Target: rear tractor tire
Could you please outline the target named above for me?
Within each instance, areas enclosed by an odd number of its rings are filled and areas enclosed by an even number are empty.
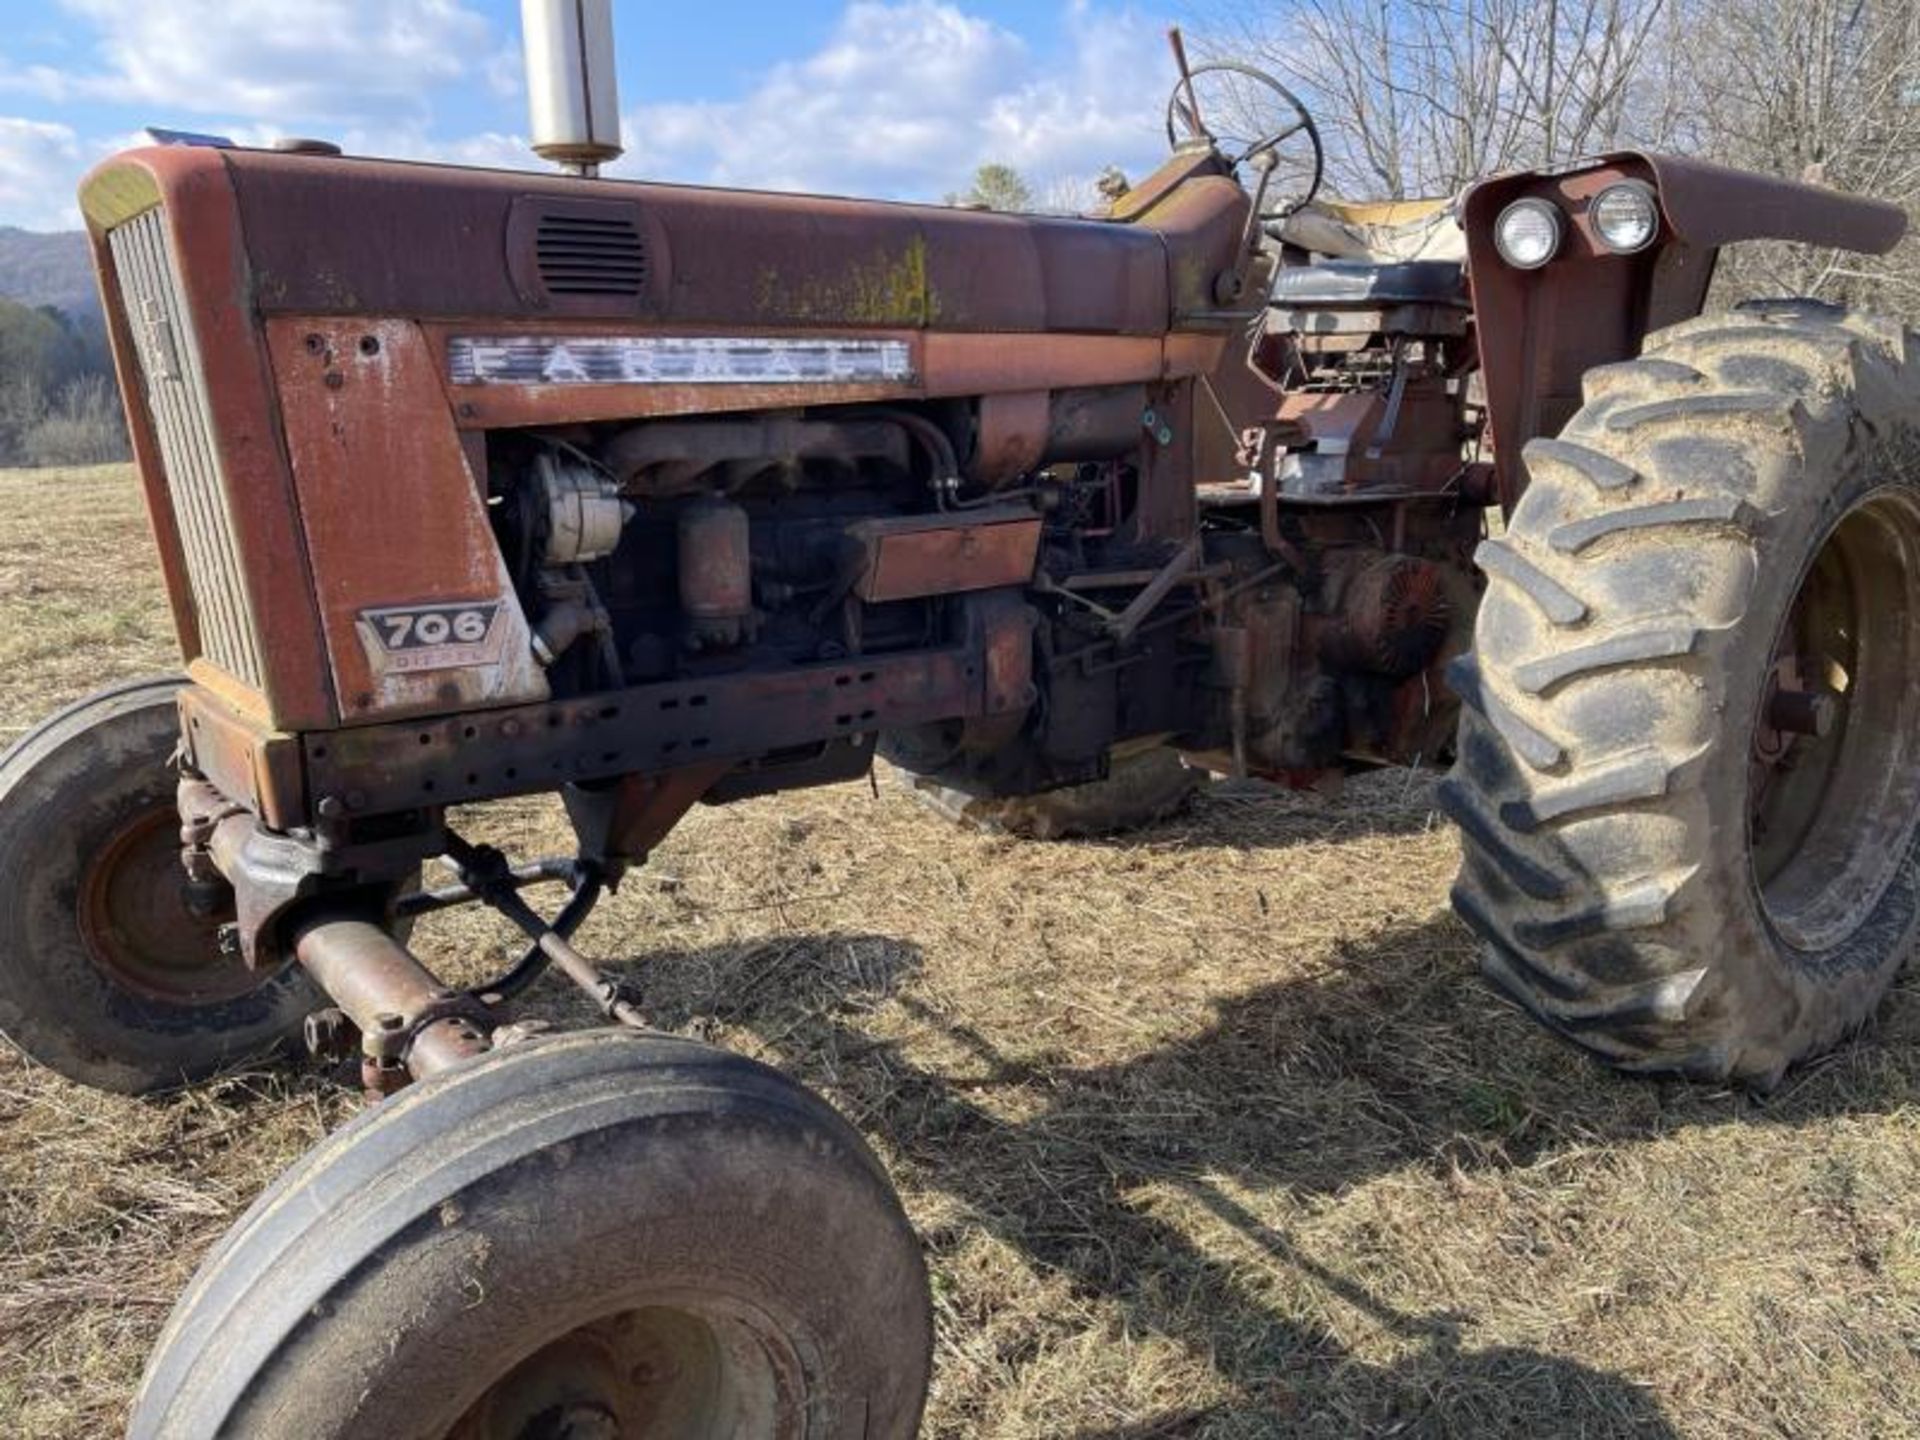
[[[522,1043],[454,1067],[361,1115],[289,1169],[225,1236],[176,1307],[149,1362],[129,1432],[133,1440],[355,1440],[529,1440],[556,1436],[673,1440],[902,1440],[917,1430],[931,1362],[930,1302],[918,1244],[876,1159],[829,1106],[761,1064],[671,1037],[605,1029]]]
[[[55,715],[0,756],[0,1021],[0,1031],[30,1057],[83,1084],[113,1092],[140,1093],[197,1080],[236,1062],[280,1051],[298,1035],[305,1015],[326,1003],[297,966],[262,975],[221,952],[216,939],[223,916],[195,914],[187,904],[171,756],[179,740],[175,697],[182,682],[168,677],[110,688]]]
[[[1466,707],[1456,768],[1441,792],[1466,841],[1455,905],[1485,940],[1484,969],[1493,985],[1552,1029],[1617,1067],[1772,1087],[1790,1064],[1829,1047],[1868,1020],[1910,950],[1920,919],[1920,427],[1920,347],[1901,327],[1812,302],[1769,302],[1677,326],[1649,339],[1642,359],[1591,372],[1582,408],[1558,439],[1536,440],[1525,452],[1531,480],[1505,534],[1480,551],[1490,586],[1477,622],[1476,649],[1455,672]]]
[[[1111,760],[1109,775],[1104,779],[1028,796],[976,795],[930,778],[902,772],[916,800],[942,818],[965,828],[1044,841],[1122,834],[1160,822],[1185,810],[1208,782],[1206,774],[1187,765],[1175,751],[1158,744],[1139,751],[1117,750]]]

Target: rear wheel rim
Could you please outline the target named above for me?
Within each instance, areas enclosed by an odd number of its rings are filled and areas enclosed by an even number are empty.
[[[171,804],[145,810],[120,826],[87,860],[79,884],[76,909],[82,939],[93,964],[119,987],[154,1001],[176,1005],[202,1005],[234,1000],[258,987],[261,978],[236,957],[223,956],[219,944],[219,927],[232,919],[231,913],[196,914],[187,903],[186,875],[181,865],[177,815]]]
[[[1867,922],[1906,860],[1920,813],[1920,599],[1920,499],[1907,490],[1876,491],[1855,505],[1829,532],[1804,575],[1778,640],[1757,715],[1749,775],[1748,834],[1754,879],[1767,922],[1786,944],[1806,954],[1826,953],[1844,944]],[[1790,718],[1812,706],[1824,708],[1823,733],[1808,733],[1809,721]]]
[[[727,1440],[741,1434],[795,1440],[805,1433],[803,1366],[791,1345],[762,1317],[729,1306],[683,1301],[639,1306],[580,1326],[541,1348],[492,1384],[449,1433],[449,1440]]]

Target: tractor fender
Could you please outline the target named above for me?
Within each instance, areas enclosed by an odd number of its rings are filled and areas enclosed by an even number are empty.
[[[1519,452],[1531,438],[1557,432],[1582,404],[1582,378],[1589,370],[1637,357],[1647,334],[1700,314],[1721,248],[1742,241],[1775,240],[1874,254],[1889,252],[1906,233],[1907,215],[1897,205],[1687,158],[1622,151],[1552,169],[1513,173],[1486,180],[1466,192],[1461,209],[1500,500],[1509,511],[1526,483]],[[1653,189],[1663,223],[1654,241],[1638,252],[1620,255],[1607,249],[1589,223],[1589,210],[1596,196],[1623,181],[1636,181]],[[1561,212],[1564,234],[1556,257],[1537,269],[1518,269],[1501,259],[1493,238],[1500,214],[1523,197],[1546,200]]]

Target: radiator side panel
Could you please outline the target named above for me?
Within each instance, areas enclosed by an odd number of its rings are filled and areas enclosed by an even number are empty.
[[[249,249],[224,153],[200,147],[165,147],[116,155],[89,174],[80,189],[134,450],[190,676],[251,722],[286,732],[331,728],[339,720],[318,619],[313,568],[306,548],[259,316]]]
[[[205,658],[254,691],[266,689],[263,647],[248,600],[214,429],[201,352],[179,280],[177,262],[161,211],[154,208],[115,229],[108,237],[127,319],[182,548]]]

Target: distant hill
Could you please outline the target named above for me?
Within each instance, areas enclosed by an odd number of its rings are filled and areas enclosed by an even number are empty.
[[[0,297],[31,306],[53,305],[80,321],[98,316],[100,310],[85,233],[80,231],[45,233],[0,226]]]

